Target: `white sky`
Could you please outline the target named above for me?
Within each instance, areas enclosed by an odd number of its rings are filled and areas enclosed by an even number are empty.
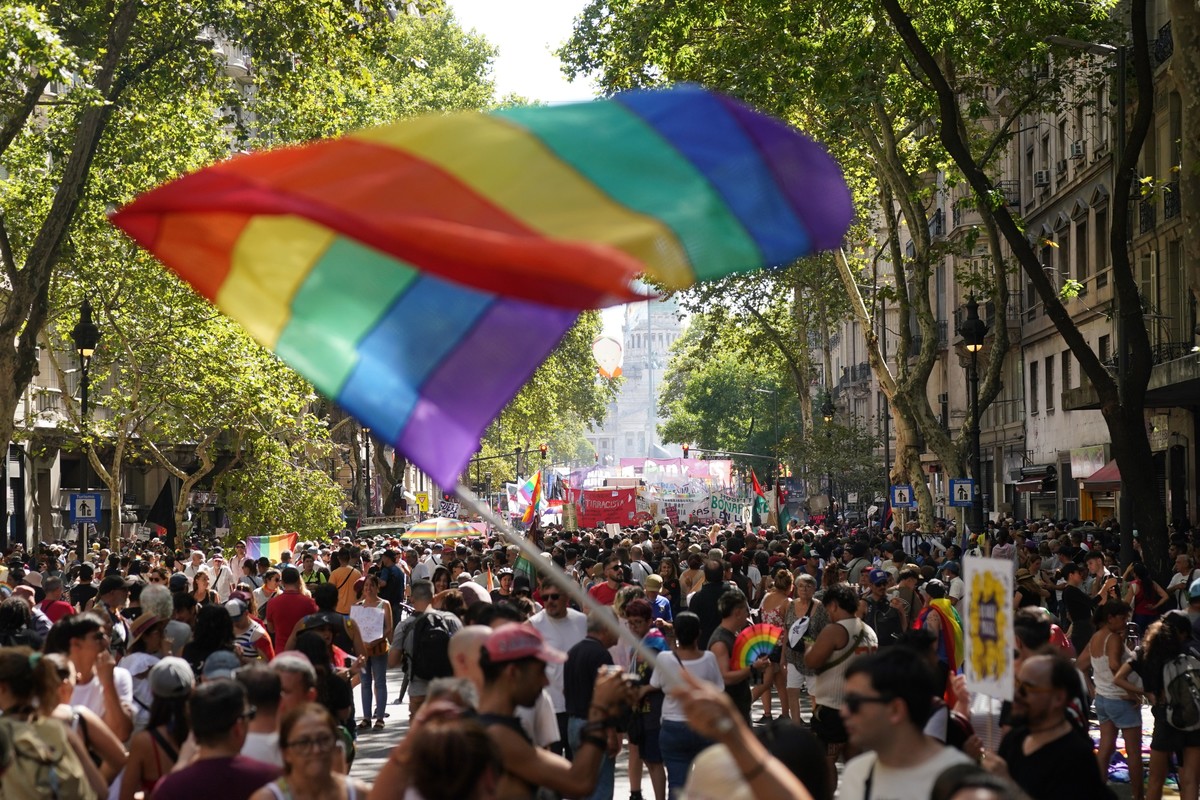
[[[450,0],[449,4],[464,29],[477,31],[500,51],[494,65],[498,96],[515,93],[531,99],[550,103],[587,100],[597,94],[590,82],[568,82],[553,51],[569,38],[575,17],[581,13],[587,0]],[[621,341],[620,331],[624,307],[614,307],[603,311],[604,333]]]

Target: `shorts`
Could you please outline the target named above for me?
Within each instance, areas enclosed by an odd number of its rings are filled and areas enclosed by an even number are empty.
[[[1131,701],[1106,697],[1097,695],[1094,702],[1097,719],[1099,723],[1112,722],[1118,729],[1140,728],[1142,724],[1141,709],[1140,705]]]
[[[1190,747],[1200,747],[1200,731],[1182,731],[1169,724],[1156,712],[1154,728],[1149,749],[1161,752],[1178,752]]]
[[[787,666],[787,679],[786,688],[790,690],[794,689],[807,691],[807,680],[809,676],[802,672],[796,665],[789,663]]]
[[[639,756],[645,763],[658,764],[664,763],[659,741],[660,737],[660,727],[643,728],[635,741],[630,736],[630,744],[635,744],[639,749]]]
[[[848,734],[838,709],[825,706],[818,706],[813,714],[810,723],[811,730],[825,746],[845,744],[848,740]]]

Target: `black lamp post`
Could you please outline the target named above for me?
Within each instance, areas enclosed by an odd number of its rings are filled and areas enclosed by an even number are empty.
[[[971,527],[973,533],[979,533],[983,530],[984,524],[981,477],[981,457],[977,359],[988,332],[988,326],[978,315],[978,303],[971,294],[966,303],[967,315],[958,328],[965,348],[970,354],[968,366],[969,400],[971,419],[970,435],[971,439],[971,472],[975,483],[972,501]]]
[[[827,392],[822,407],[823,419],[826,424],[826,435],[830,446],[827,458],[832,454],[832,431],[829,425],[834,419],[835,410],[831,395]],[[828,516],[831,526],[834,516],[834,496],[832,466],[832,462],[828,461],[827,466]]]
[[[79,321],[72,331],[72,338],[79,360],[81,377],[80,384],[81,413],[80,424],[80,435],[83,440],[83,457],[81,466],[80,483],[81,493],[87,493],[89,486],[88,446],[86,440],[89,415],[89,377],[90,361],[96,349],[100,336],[99,330],[92,320],[92,309],[89,301],[85,299],[81,305]],[[77,540],[78,554],[81,562],[85,559],[87,548],[87,523],[79,523],[80,527]],[[114,508],[114,513],[119,513],[119,509]]]
[[[518,446],[513,449],[515,468],[515,476],[514,481],[519,484],[520,482],[520,459],[522,452],[522,448]]]
[[[371,485],[371,451],[370,428],[365,426],[362,429],[365,447],[365,484],[366,514],[363,516],[370,517],[373,513]]]

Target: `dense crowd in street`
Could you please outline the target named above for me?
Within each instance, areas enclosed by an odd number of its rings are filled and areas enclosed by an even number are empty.
[[[0,798],[226,798],[613,798],[616,760],[627,761],[631,798],[865,798],[1103,798],[1116,774],[1138,799],[1158,800],[1168,785],[1194,800],[1200,775],[1200,578],[1188,534],[1172,534],[1176,573],[1163,587],[1138,560],[1123,572],[1115,566],[1116,526],[1007,522],[973,538],[944,525],[875,528],[646,525],[621,532],[532,530],[526,538],[541,554],[530,558],[498,536],[437,543],[361,537],[347,531],[325,543],[302,543],[275,562],[197,539],[175,553],[157,540],[122,555],[94,547],[84,560],[56,545],[7,552],[0,577]],[[963,622],[972,612],[960,565],[967,554],[1012,564],[1016,682],[1011,703],[971,694],[962,675]],[[362,731],[389,731],[387,674],[402,669],[410,724],[370,785],[348,775]],[[742,660],[738,634],[755,622],[783,631],[776,648]],[[567,582],[596,602],[583,611],[562,586]],[[1143,731],[1143,705],[1152,708],[1154,725]]]

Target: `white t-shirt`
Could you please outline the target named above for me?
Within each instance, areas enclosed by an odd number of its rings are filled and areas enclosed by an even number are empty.
[[[716,657],[711,651],[705,651],[699,659],[680,661],[673,652],[667,651],[658,654],[650,685],[664,690],[664,700],[662,712],[663,721],[686,722],[686,717],[680,703],[665,687],[674,686],[680,679],[681,667],[693,676],[723,690],[724,682]]]
[[[875,752],[868,752],[854,758],[846,764],[838,792],[838,800],[866,800],[866,780],[870,774],[872,782],[870,800],[928,800],[933,785],[942,772],[955,764],[971,762],[969,758],[959,750],[944,746],[937,755],[916,766],[903,768],[890,768],[878,763]]]
[[[540,694],[532,707],[517,707],[514,714],[525,732],[529,736],[535,747],[547,747],[559,741],[560,737],[556,713],[550,696],[547,690],[543,690]]]
[[[256,732],[248,732],[240,755],[280,767],[284,767],[281,751],[279,745],[279,735],[278,731],[268,733]]]
[[[90,681],[76,685],[72,691],[71,705],[87,707],[99,716],[103,717],[105,712],[104,690],[100,683],[98,675],[94,674]],[[131,673],[126,669],[118,666],[114,668],[113,680],[121,706],[132,714],[134,710],[133,685]]]
[[[965,584],[961,577],[955,577],[951,579],[948,589],[948,594],[951,600],[956,601],[961,599],[965,593]]]
[[[529,624],[540,633],[548,645],[564,653],[587,636],[587,617],[582,612],[568,608],[566,616],[561,619],[553,619],[544,610],[530,617]],[[546,664],[546,673],[548,684],[547,690],[556,713],[566,712],[563,680],[564,664]]]

